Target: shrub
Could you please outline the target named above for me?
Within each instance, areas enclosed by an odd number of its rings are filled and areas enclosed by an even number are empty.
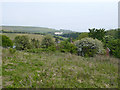
[[[16,36],[14,42],[15,40],[15,43],[16,49],[21,50],[30,49],[31,47],[31,45],[28,37],[26,36]]]
[[[77,45],[78,55],[85,56],[89,56],[90,57],[95,55],[96,54],[104,54],[104,51],[106,50],[104,50],[102,42],[96,39],[88,38],[84,38],[82,39],[75,42],[76,47]]]
[[[120,39],[120,28],[118,28],[118,39]]]
[[[108,47],[110,48],[110,54],[118,58],[120,58],[120,39],[114,39],[116,40],[112,40],[108,43]]]
[[[42,48],[47,48],[53,46],[55,46],[55,44],[52,38],[52,36],[48,35],[46,35],[43,39],[41,45]]]
[[[63,52],[78,53],[77,52],[77,47],[73,44],[67,41],[63,41],[58,45],[60,46],[58,46],[60,51]]]
[[[78,37],[79,41],[80,40],[83,38],[88,37],[88,33],[84,32],[86,33],[81,33]]]
[[[12,47],[13,45],[13,43],[11,39],[5,35],[0,35],[0,40],[1,38],[0,45],[6,48],[7,47]]]
[[[104,46],[105,48],[108,47],[108,43],[112,40],[114,40],[114,37],[109,35],[106,35],[103,39]]]
[[[31,44],[32,48],[40,48],[40,43],[38,39],[37,41],[34,37],[32,40],[31,38]]]

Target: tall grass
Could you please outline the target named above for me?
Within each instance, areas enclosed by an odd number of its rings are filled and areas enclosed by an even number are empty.
[[[52,53],[42,53],[38,54],[34,53],[29,53],[22,51],[16,51],[15,54],[11,54],[8,50],[9,49],[3,49],[3,55],[2,53],[3,63],[3,67],[2,65],[3,71],[2,70],[3,76],[3,87],[8,88],[8,87],[17,88],[63,88],[117,88],[118,86],[118,59],[109,57],[102,56],[98,56],[91,58],[84,58],[80,56],[73,55],[69,53],[62,53],[58,52]]]

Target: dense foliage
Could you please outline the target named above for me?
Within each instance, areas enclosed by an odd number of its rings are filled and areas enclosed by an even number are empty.
[[[54,41],[51,35],[46,35],[43,39],[41,43],[41,47],[44,48],[48,48],[52,46],[56,46],[55,45]]]
[[[89,37],[91,37],[95,39],[95,38],[99,40],[103,40],[103,39],[105,35],[105,29],[98,29],[92,28],[94,29],[89,29]]]
[[[81,33],[78,37],[79,41],[80,40],[83,38],[88,37],[88,33],[84,32],[85,33]]]
[[[0,35],[0,41],[1,39],[0,44],[0,45],[6,48],[8,47],[12,47],[13,45],[13,43],[11,39],[5,35]]]
[[[112,30],[107,30],[105,35],[109,35],[113,37],[114,39],[118,39],[119,36],[118,35],[119,29],[110,29]]]
[[[114,41],[114,37],[109,35],[106,35],[103,39],[104,47],[107,48],[108,47],[108,43],[112,41],[113,39]]]
[[[21,50],[30,49],[31,47],[31,45],[28,37],[23,35],[24,36],[16,36],[14,42],[15,40],[15,43],[16,49]]]
[[[119,58],[119,45],[120,33],[120,29],[114,29],[105,31],[104,29],[98,29],[92,28],[94,29],[89,29],[90,32],[78,33],[76,32],[64,34],[59,36],[60,35],[53,35],[53,37],[50,35],[42,36],[43,38],[42,40],[34,37],[30,39],[26,36],[19,36],[15,37],[14,44],[17,50],[26,50],[31,52],[54,51],[58,50],[62,52],[78,53],[78,55],[85,56],[90,56],[90,57],[95,55],[96,54],[102,54],[106,51],[103,49],[103,45],[106,50],[107,46],[111,51],[110,50],[110,55],[112,55]],[[3,43],[3,47],[12,47],[13,45],[12,41],[7,39],[9,38],[5,39],[3,38],[1,42],[5,42],[6,44]],[[79,44],[75,46],[73,43],[74,43],[78,42]],[[1,36],[0,38],[5,37],[7,36]],[[97,39],[101,40],[103,42],[98,41]],[[92,37],[88,39],[85,39],[89,37]],[[7,40],[9,41],[6,42],[4,41]],[[99,49],[96,47],[100,47]],[[10,45],[7,45],[8,43]],[[84,41],[85,40],[87,41]],[[2,43],[1,44],[2,46]]]
[[[59,35],[63,37],[70,38],[77,39],[78,37],[81,33],[75,32],[76,33],[70,33],[61,35]]]
[[[77,47],[73,44],[69,42],[66,40],[67,41],[63,41],[58,45],[60,46],[58,46],[60,51],[63,52],[68,52],[76,54],[77,52]]]
[[[37,41],[34,37],[32,40],[31,38],[31,44],[32,48],[40,48],[40,43],[38,39]]]
[[[77,45],[78,55],[85,56],[94,56],[96,54],[103,54],[104,52],[104,50],[102,42],[96,39],[88,38],[83,38],[83,39],[76,41],[75,43],[76,47]]]
[[[118,30],[118,39],[120,39],[120,27]]]
[[[116,40],[112,40],[108,43],[108,47],[109,47],[111,51],[110,50],[110,54],[118,58],[120,58],[120,39],[114,39]]]

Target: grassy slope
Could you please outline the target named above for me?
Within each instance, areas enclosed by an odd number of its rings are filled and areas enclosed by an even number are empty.
[[[11,31],[22,32],[26,32],[37,33],[41,33],[54,32],[57,30],[53,29],[41,27],[38,27],[26,26],[2,26],[2,29],[5,30]]]
[[[50,28],[40,27],[24,26],[2,26],[2,29],[0,30],[11,31],[20,32],[24,32],[37,33],[46,33],[50,32],[55,33],[53,32],[60,31],[58,30]],[[62,32],[67,33],[73,32],[69,30],[60,30]],[[1,29],[1,25],[0,27]]]
[[[45,53],[37,54],[29,53],[18,51],[15,54],[11,55],[8,50],[9,49],[3,49],[3,57],[2,55],[3,63],[3,87],[26,87],[24,88],[31,87],[41,87],[39,88],[46,87],[52,87],[61,88],[59,87],[73,88],[77,87],[82,88],[104,88],[102,87],[111,88],[116,88],[118,84],[117,82],[118,74],[118,60],[114,58],[109,58],[101,56],[98,56],[94,58],[85,58],[67,53],[67,54],[57,52],[55,53]]]
[[[15,40],[13,39],[18,35],[27,35],[30,39],[33,38],[38,39],[40,42],[42,40],[44,36],[42,35],[30,34],[22,34],[10,33],[4,33],[2,34],[8,36],[11,40]]]

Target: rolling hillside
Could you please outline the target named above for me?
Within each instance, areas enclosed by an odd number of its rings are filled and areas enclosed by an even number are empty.
[[[69,33],[73,31],[67,30],[58,30],[50,28],[40,27],[24,26],[1,26],[0,25],[0,29],[2,27],[2,30],[16,32],[22,32],[35,33],[51,33],[58,32],[59,31],[65,33]]]

